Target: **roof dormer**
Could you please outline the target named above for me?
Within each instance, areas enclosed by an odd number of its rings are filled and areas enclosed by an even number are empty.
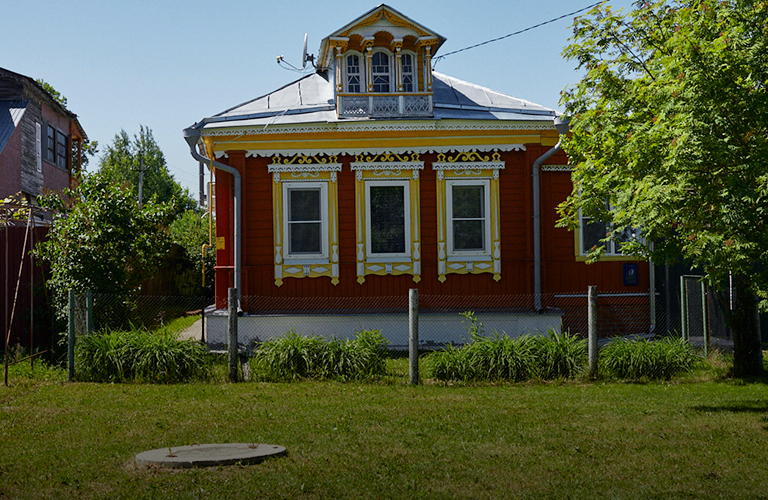
[[[322,40],[318,60],[318,69],[332,69],[335,75],[337,112],[339,117],[421,117],[433,115],[431,60],[446,38],[410,19],[389,6],[382,4],[338,30]]]

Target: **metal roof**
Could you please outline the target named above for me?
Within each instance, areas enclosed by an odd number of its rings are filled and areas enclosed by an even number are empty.
[[[29,100],[0,100],[0,152],[1,154],[13,132],[20,122],[29,104]]]
[[[271,93],[252,100],[205,119],[195,127],[205,129],[216,129],[232,127],[244,127],[361,121],[393,120],[398,118],[338,118],[335,106],[335,87],[333,73],[329,71],[310,74]],[[433,99],[434,117],[424,118],[420,120],[439,120],[444,119],[461,120],[520,121],[552,121],[557,114],[555,110],[436,72],[433,75]]]

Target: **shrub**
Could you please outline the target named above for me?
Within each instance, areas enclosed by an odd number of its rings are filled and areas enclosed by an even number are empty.
[[[257,377],[266,380],[292,380],[304,378],[331,379],[345,380],[381,376],[386,372],[386,351],[387,341],[378,330],[368,330],[357,333],[355,339],[349,340],[334,339],[327,342],[318,336],[303,336],[291,331],[287,336],[269,340],[257,348],[251,361],[252,368]]]
[[[584,372],[587,361],[587,343],[585,339],[580,339],[567,333],[560,333],[549,329],[548,336],[533,337],[533,349],[539,377],[545,380],[573,378]]]
[[[175,334],[166,330],[152,331],[144,329],[133,329],[129,331],[117,330],[108,330],[78,337],[76,344],[75,365],[77,378],[84,381],[101,382],[121,382],[134,380],[157,383],[171,383],[199,379],[206,379],[210,374],[210,363],[207,349],[199,343],[191,340],[183,341],[178,340]]]
[[[600,373],[606,376],[632,380],[649,379],[657,379],[668,380],[678,374],[690,371],[695,365],[699,359],[687,341],[677,338],[667,338],[656,341],[636,341],[623,339],[614,341],[602,348],[600,352]]]
[[[462,348],[455,348],[451,346],[444,350],[431,353],[426,360],[426,372],[429,377],[444,381],[478,381],[482,380],[499,381],[503,380],[520,381],[531,378],[535,370],[534,343],[530,337],[526,336],[513,339],[506,335],[495,334],[490,338],[475,335],[471,341]]]

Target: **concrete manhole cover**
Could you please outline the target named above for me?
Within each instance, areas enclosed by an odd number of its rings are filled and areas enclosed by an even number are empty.
[[[160,465],[173,468],[181,468],[202,467],[237,464],[253,464],[261,462],[269,457],[282,455],[286,453],[285,447],[277,445],[248,443],[228,443],[224,444],[205,444],[156,449],[136,454],[135,461],[138,466]]]

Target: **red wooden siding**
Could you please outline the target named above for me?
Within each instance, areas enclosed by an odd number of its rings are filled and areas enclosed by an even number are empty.
[[[338,176],[338,199],[340,282],[335,287],[329,278],[285,278],[280,288],[274,284],[274,266],[272,200],[273,177],[267,170],[270,159],[246,156],[241,152],[229,152],[225,162],[239,169],[242,174],[243,198],[243,255],[242,296],[285,298],[320,298],[356,308],[370,307],[383,297],[406,296],[409,288],[418,288],[423,296],[463,296],[463,308],[479,307],[488,303],[488,297],[533,295],[533,276],[532,195],[531,164],[549,148],[531,144],[526,150],[501,153],[507,167],[499,173],[502,266],[501,281],[495,282],[491,273],[463,275],[450,274],[444,283],[438,282],[437,251],[436,175],[432,167],[436,154],[421,155],[425,165],[420,175],[422,267],[421,281],[417,284],[410,275],[394,276],[367,276],[363,285],[357,282],[355,254],[355,179],[349,163],[355,159],[344,155],[338,159],[344,165]],[[601,291],[648,292],[648,265],[640,264],[640,285],[633,287],[622,286],[622,262],[607,262],[587,265],[574,259],[574,235],[566,229],[554,227],[558,217],[555,208],[571,191],[570,173],[566,172],[542,172],[542,293],[547,294],[566,292],[585,292],[588,285],[597,285]],[[219,306],[226,304],[226,288],[233,284],[232,231],[230,220],[233,213],[231,175],[218,171],[216,179],[217,235],[226,237],[226,249],[217,251],[216,295]],[[568,161],[560,152],[547,163],[563,165]],[[314,300],[306,303],[305,308],[322,303]]]

